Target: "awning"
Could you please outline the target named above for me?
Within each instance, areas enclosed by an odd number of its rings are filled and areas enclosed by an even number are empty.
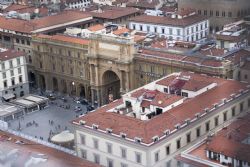
[[[66,130],[67,131],[62,131],[62,132],[56,135],[51,138],[51,141],[55,143],[66,143],[74,141],[74,134],[73,134]]]
[[[8,100],[15,97],[16,96],[12,93],[7,94],[3,95],[3,98],[6,100]]]

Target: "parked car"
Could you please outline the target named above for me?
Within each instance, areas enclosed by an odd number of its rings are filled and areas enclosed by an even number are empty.
[[[82,99],[81,101],[80,99],[80,103],[83,105],[88,105],[88,101],[86,99]]]
[[[51,100],[56,100],[56,98],[53,94],[49,94],[47,97]]]
[[[74,110],[75,111],[77,112],[82,111],[82,108],[78,106],[76,106]]]
[[[91,111],[95,109],[93,106],[89,105],[87,107],[87,111]]]

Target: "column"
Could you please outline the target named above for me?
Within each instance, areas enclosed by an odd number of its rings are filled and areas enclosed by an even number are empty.
[[[124,84],[123,72],[124,73],[121,69],[120,71],[120,77],[121,75],[120,82],[120,92],[122,93],[124,90],[124,86],[123,88]]]
[[[97,65],[93,66],[95,67],[95,73],[96,79],[95,77],[96,81],[96,85],[99,85],[100,84],[99,81],[98,68],[98,66]]]
[[[94,100],[95,94],[94,89],[91,89],[91,102],[93,106],[94,104],[95,98]]]
[[[92,64],[90,64],[90,84],[93,84],[94,80],[93,82],[93,73]]]
[[[99,88],[97,91],[97,100],[98,106],[99,108],[102,104],[101,99],[101,94]]]
[[[129,81],[130,83],[129,76],[129,72],[126,72],[126,92],[127,92],[130,90],[130,86]]]

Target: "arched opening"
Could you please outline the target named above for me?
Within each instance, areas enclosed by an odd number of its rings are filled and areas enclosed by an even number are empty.
[[[53,85],[53,89],[54,91],[58,91],[58,80],[57,79],[53,77],[52,81]]]
[[[76,94],[76,84],[73,80],[71,83],[70,81],[71,87],[71,95],[75,96]]]
[[[67,92],[67,88],[66,81],[65,80],[61,80],[62,92],[62,93],[66,94]]]
[[[29,73],[28,77],[29,75],[30,87],[36,87],[36,77],[34,73],[33,72],[29,72]]]
[[[43,75],[40,75],[40,87],[43,91],[44,90],[46,89],[46,85],[45,78]]]
[[[102,79],[103,83],[102,82],[103,90],[103,102],[105,103],[109,103],[114,100],[120,98],[120,80],[118,76],[115,72],[108,70],[103,75]]]
[[[23,97],[24,95],[24,91],[21,91],[20,93],[20,97]]]
[[[87,97],[86,96],[85,89],[84,85],[80,84],[79,87],[80,92],[79,90],[79,96],[83,98]]]

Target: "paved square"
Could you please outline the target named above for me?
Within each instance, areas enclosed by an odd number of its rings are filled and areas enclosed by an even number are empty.
[[[64,102],[60,99],[54,100],[51,105],[51,101],[48,107],[42,110],[33,112],[29,114],[24,115],[24,117],[10,121],[10,128],[16,130],[18,130],[20,125],[21,129],[20,131],[24,133],[38,138],[42,138],[44,140],[48,140],[51,131],[52,132],[56,134],[66,129],[71,131],[72,132],[74,131],[70,122],[71,121],[79,115],[82,114],[86,113],[87,110],[85,105],[75,103],[72,98],[68,98],[68,102]],[[83,110],[78,112],[77,112],[73,110],[77,106]],[[67,105],[71,106],[70,107],[69,109],[65,109],[66,104]]]

